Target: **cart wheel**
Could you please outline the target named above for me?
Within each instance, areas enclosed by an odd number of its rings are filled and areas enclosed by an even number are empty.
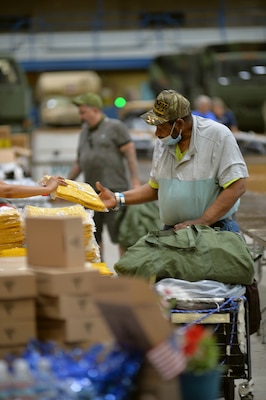
[[[235,389],[234,380],[234,379],[226,377],[225,376],[223,384],[224,398],[226,400],[234,400]]]
[[[239,395],[241,400],[252,400],[254,397],[253,393],[254,385],[253,380],[249,380],[251,381],[245,381],[239,384],[238,391]]]

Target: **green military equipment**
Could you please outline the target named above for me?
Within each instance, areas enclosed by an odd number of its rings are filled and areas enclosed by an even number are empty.
[[[10,125],[11,131],[14,132],[25,132],[29,131],[30,127],[31,97],[30,88],[27,81],[26,74],[22,69],[17,61],[11,56],[7,54],[0,54],[0,102],[1,106],[0,111],[0,125]]]
[[[174,54],[160,56],[154,59],[149,69],[150,79],[150,85],[156,96],[161,90],[168,89],[174,89],[178,91],[188,98],[192,104],[196,96],[200,94],[205,94],[211,97],[219,97],[223,99],[225,103],[234,113],[237,119],[239,129],[243,131],[253,131],[259,133],[264,133],[264,124],[262,108],[265,101],[266,67],[266,43],[260,42],[237,42],[233,43],[210,45],[191,49]]]

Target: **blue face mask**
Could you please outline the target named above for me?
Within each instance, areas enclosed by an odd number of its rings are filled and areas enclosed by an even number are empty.
[[[164,144],[169,146],[171,145],[175,145],[181,140],[182,136],[182,131],[181,129],[177,137],[175,138],[172,137],[172,133],[174,129],[176,122],[172,126],[170,134],[164,138],[160,139],[163,143]]]

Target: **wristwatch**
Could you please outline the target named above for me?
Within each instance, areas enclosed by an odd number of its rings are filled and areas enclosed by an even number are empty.
[[[116,206],[112,209],[115,211],[119,210],[122,206],[125,206],[125,197],[123,193],[119,192],[115,192],[114,195],[115,193],[116,202]]]

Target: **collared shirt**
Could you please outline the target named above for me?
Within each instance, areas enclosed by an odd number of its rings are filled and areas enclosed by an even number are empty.
[[[172,225],[185,220],[199,218],[204,212],[215,200],[228,182],[248,177],[247,167],[234,136],[228,128],[221,124],[211,120],[193,116],[193,123],[192,134],[189,148],[181,160],[177,161],[175,146],[166,146],[158,139],[155,145],[152,167],[149,183],[151,187],[158,189],[158,196],[161,221],[167,225]],[[237,211],[239,203],[239,199],[230,210],[222,218],[229,217]]]

